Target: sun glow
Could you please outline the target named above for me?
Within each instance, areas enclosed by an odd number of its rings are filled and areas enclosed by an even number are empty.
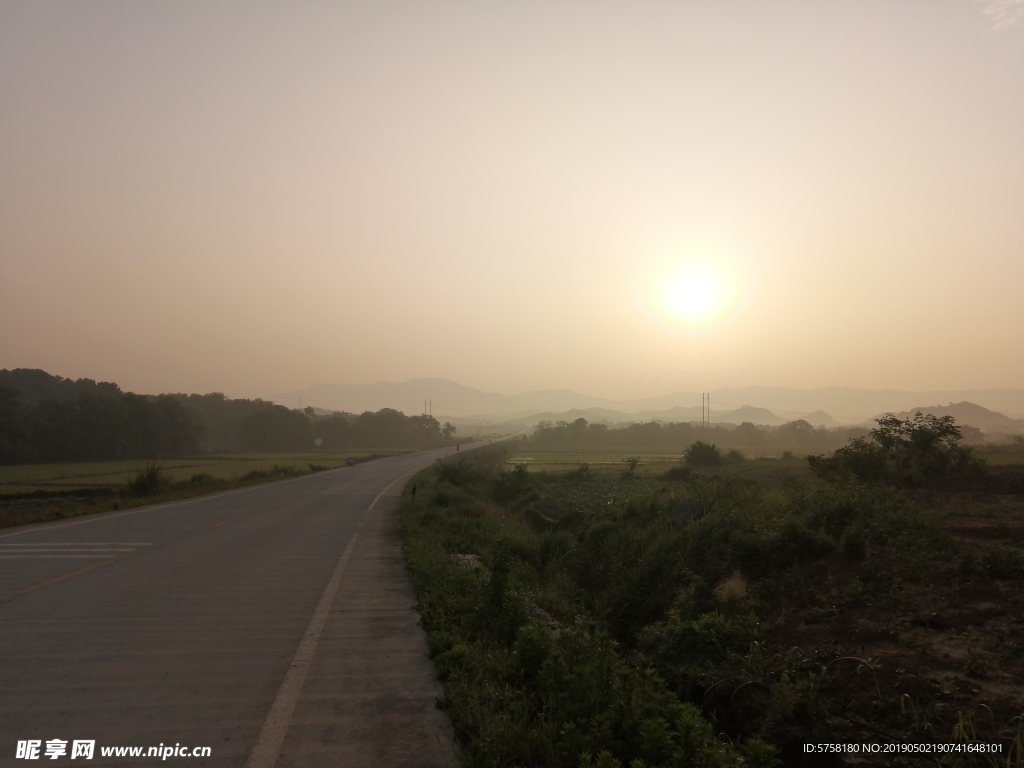
[[[643,304],[645,311],[671,327],[684,330],[699,330],[712,327],[730,316],[740,303],[741,283],[737,260],[721,249],[676,247],[670,250],[654,261],[645,281]]]
[[[678,270],[665,276],[659,294],[659,310],[670,319],[689,324],[697,324],[713,320],[722,309],[727,297],[727,287],[723,281],[722,276],[705,267],[696,267],[690,266]]]

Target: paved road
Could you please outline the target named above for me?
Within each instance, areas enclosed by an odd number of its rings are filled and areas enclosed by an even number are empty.
[[[102,757],[102,746],[209,747],[211,757],[169,757],[166,764],[247,768],[315,768],[319,766],[453,766],[450,725],[434,705],[438,690],[413,608],[414,598],[402,561],[396,518],[397,498],[406,477],[444,454],[443,450],[410,454],[215,496],[0,532],[0,765],[157,765],[159,757]],[[39,740],[40,761],[17,760],[17,742]],[[96,741],[93,760],[71,759],[74,740]],[[65,756],[46,758],[47,741],[67,741]]]

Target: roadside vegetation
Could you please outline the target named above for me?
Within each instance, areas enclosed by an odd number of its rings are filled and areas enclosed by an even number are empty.
[[[405,546],[431,654],[446,689],[441,703],[455,724],[464,766],[655,766],[1024,765],[1024,448],[996,467],[987,467],[963,444],[951,419],[893,417],[838,451],[814,458],[749,461],[710,442],[681,449],[672,463],[638,454],[546,468],[532,440],[480,449],[422,472],[407,486],[401,507]],[[857,754],[805,754],[804,743],[1001,745],[999,755],[938,751],[925,757],[860,750]]]
[[[85,379],[72,380],[31,369],[0,370],[0,528],[218,492],[254,483],[284,478],[386,455],[456,443],[456,428],[425,415],[408,416],[391,408],[358,414],[292,409],[262,400],[229,399],[221,393],[146,395],[123,392],[116,384]]]
[[[835,427],[814,426],[802,418],[779,426],[756,425],[752,423],[704,425],[690,422],[640,422],[614,428],[580,418],[572,422],[540,422],[529,439],[531,450],[556,452],[584,448],[592,452],[673,450],[699,442],[715,446],[724,454],[733,449],[751,457],[776,457],[787,451],[803,454],[834,450],[846,444],[850,439],[866,435],[868,430],[861,427]]]
[[[0,466],[0,528],[187,498],[354,464],[403,451],[364,451],[297,454],[250,454],[157,461],[101,462]]]

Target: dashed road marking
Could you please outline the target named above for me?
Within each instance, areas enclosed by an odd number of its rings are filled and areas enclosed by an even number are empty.
[[[21,590],[22,594],[28,594],[69,580],[97,569],[111,565],[131,557],[137,552],[137,548],[153,546],[148,542],[53,542],[49,543],[0,543],[0,560],[28,560],[57,559],[100,560],[101,562],[89,565],[71,572],[33,585]]]
[[[22,594],[29,594],[61,583],[72,579],[98,569],[106,567],[122,561],[131,557],[135,554],[133,550],[129,552],[113,557],[108,558],[102,562],[87,566],[77,570],[52,579],[47,580],[28,587],[22,590]]]
[[[137,547],[151,546],[151,543],[118,543],[112,542],[90,543],[78,543],[57,542],[53,543],[36,543],[0,544],[0,559],[102,559],[111,557],[111,554],[133,553]]]

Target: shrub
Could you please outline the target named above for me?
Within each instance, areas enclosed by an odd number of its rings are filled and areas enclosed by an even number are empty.
[[[162,467],[154,462],[150,462],[136,474],[134,478],[127,483],[127,490],[130,495],[140,497],[149,497],[157,494],[169,483],[168,479]]]
[[[576,470],[572,470],[566,474],[566,479],[574,481],[584,481],[589,480],[593,477],[593,473],[588,462],[581,462]]]
[[[672,609],[664,621],[651,624],[641,632],[640,647],[650,653],[660,666],[683,662],[698,667],[723,662],[730,653],[746,652],[752,642],[760,636],[759,624],[754,614],[726,614],[715,611],[702,614],[695,619],[686,619],[684,610]]]
[[[851,560],[863,560],[867,555],[867,541],[864,529],[858,525],[845,530],[840,539],[840,547],[842,552],[845,557]]]
[[[300,474],[294,466],[290,465],[281,466],[275,465],[269,470],[252,470],[244,475],[242,479],[249,480],[266,480],[296,477]]]
[[[878,425],[867,437],[855,438],[846,447],[838,449],[830,456],[820,455],[807,457],[809,465],[820,476],[827,479],[851,477],[864,481],[899,485],[916,486],[963,474],[967,470],[978,467],[979,463],[971,449],[960,444],[964,437],[952,416],[939,417],[918,412],[912,418],[902,420],[890,413],[877,420]]]
[[[634,456],[622,459],[622,463],[626,465],[626,468],[621,472],[623,479],[629,479],[635,477],[637,468],[643,463],[639,457]]]
[[[733,464],[742,463],[746,460],[743,454],[739,450],[731,449],[725,454],[724,461],[727,463]]]
[[[661,479],[665,481],[689,481],[693,474],[691,468],[684,466],[675,466],[677,467],[672,467],[661,476]]]
[[[464,459],[457,462],[437,462],[438,468],[438,474],[441,481],[445,481],[457,487],[461,487],[469,484],[478,478],[478,474],[473,467],[468,464]]]
[[[717,466],[723,463],[723,459],[721,451],[715,444],[702,441],[696,441],[685,450],[683,456],[683,463],[690,466]]]

